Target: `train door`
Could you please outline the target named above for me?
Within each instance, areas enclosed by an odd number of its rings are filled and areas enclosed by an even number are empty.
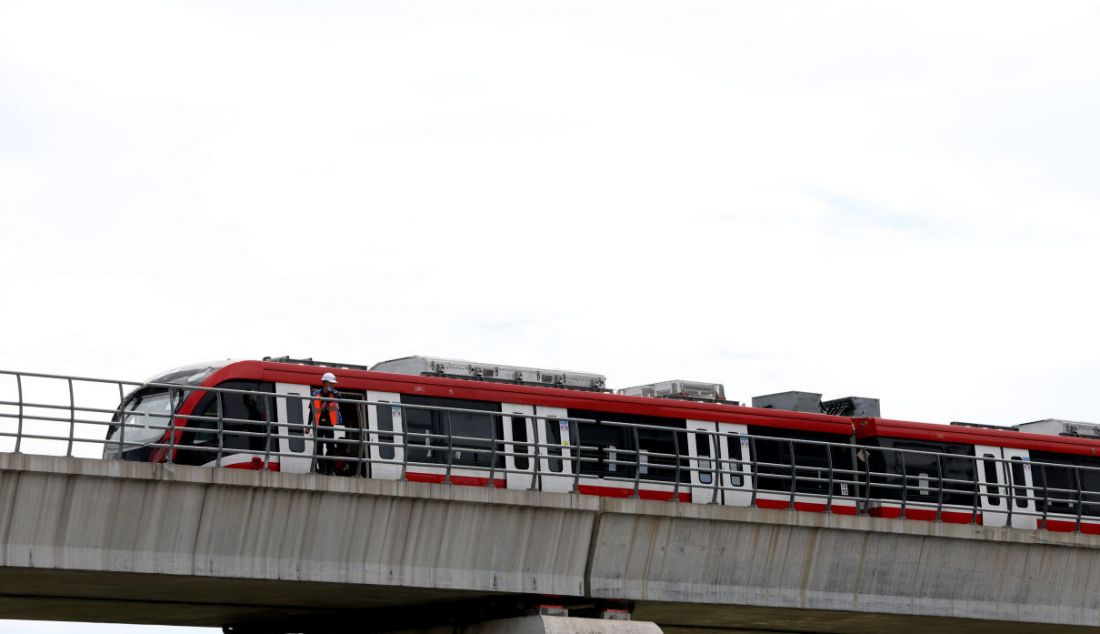
[[[716,423],[707,421],[687,420],[687,449],[689,460],[691,491],[691,502],[696,503],[723,503],[723,493],[721,485],[716,478],[714,458],[717,454],[723,461],[726,457],[722,455],[725,448],[724,444],[716,434]]]
[[[314,441],[311,435],[305,434],[305,425],[308,421],[310,387],[306,385],[282,383],[275,383],[276,406],[280,471],[292,473],[307,473],[311,471]]]
[[[405,457],[404,422],[403,408],[399,405],[401,401],[400,394],[387,392],[367,391],[368,406],[369,451],[370,461],[368,475],[373,478],[395,480],[403,478]]]
[[[1004,463],[1010,490],[1009,494],[1006,498],[1006,503],[1011,505],[1010,520],[1010,525],[1015,528],[1035,529],[1038,525],[1036,511],[1035,490],[1033,486],[1032,471],[1027,450],[1012,448],[1002,448],[1003,455],[1008,462]]]
[[[692,494],[690,499],[695,503],[709,503],[714,502],[734,506],[748,506],[751,501],[752,486],[749,471],[749,444],[746,436],[747,426],[740,424],[724,423],[718,424],[706,421],[687,420],[687,429],[705,433],[688,433],[688,448],[691,471]],[[721,479],[716,485],[715,465],[720,467]]]
[[[533,420],[534,406],[528,405],[503,403],[501,407],[502,415],[503,449],[505,453],[506,485],[508,489],[532,489],[536,438],[535,437]]]
[[[1036,509],[1031,467],[1027,450],[977,445],[975,449],[978,460],[977,470],[980,487],[980,503],[983,517],[982,524],[986,526],[1025,528],[1035,529],[1037,525]]]
[[[571,442],[570,424],[566,418],[568,414],[566,408],[537,406],[535,424],[539,446],[538,478],[541,491],[568,492],[573,490],[574,481]]]
[[[724,491],[724,504],[734,506],[748,506],[752,503],[753,491],[750,444],[747,435],[747,426],[743,424],[721,423],[717,425],[720,433],[720,453]]]

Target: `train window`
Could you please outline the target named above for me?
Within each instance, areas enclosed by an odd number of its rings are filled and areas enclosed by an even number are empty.
[[[740,436],[730,436],[728,435],[723,437],[727,448],[727,454],[730,460],[725,470],[729,472],[730,485],[736,487],[742,486],[744,481],[742,473],[746,470],[746,466],[740,462],[745,460],[741,438]]]
[[[529,442],[527,434],[527,418],[513,415],[510,419],[513,444],[514,460],[515,468],[521,470],[526,470],[530,468],[529,449]]]
[[[696,452],[699,458],[697,467],[699,468],[698,476],[700,483],[708,485],[713,483],[713,474],[711,470],[711,462],[709,459],[712,455],[712,451],[711,447],[714,437],[707,434],[695,433],[696,445]]]
[[[686,433],[686,422],[681,419],[570,409],[569,418],[584,419],[576,422],[581,461],[579,466],[581,474],[599,477],[622,478],[634,478],[637,466],[645,465],[642,475],[648,480],[672,482],[679,476],[681,482],[690,482]],[[613,423],[634,423],[653,427],[634,427]]]
[[[996,465],[993,454],[985,454],[981,457],[989,459],[982,461],[987,488],[987,497],[988,501],[991,506],[1000,506],[1000,487],[992,485],[998,481]]]
[[[649,480],[668,482],[690,482],[686,459],[686,435],[684,431],[644,428],[637,429],[641,463],[644,465],[640,474]]]
[[[493,463],[493,448],[496,443],[494,432],[496,428],[493,412],[500,412],[500,403],[415,396],[403,396],[403,403],[414,405],[484,411],[462,412],[432,409],[406,408],[405,419],[408,436],[409,460],[413,462],[444,464],[489,468]],[[497,452],[495,466],[503,467],[503,456]],[[448,452],[448,440],[450,436],[450,443]]]
[[[222,448],[225,452],[244,450],[259,452],[265,451],[265,438],[271,443],[270,451],[278,451],[276,440],[268,422],[274,420],[274,409],[273,396],[228,392],[222,392],[221,396]],[[195,409],[195,413],[199,418],[189,420],[187,426],[192,429],[183,434],[181,445],[206,446],[216,447],[218,443],[218,394],[212,392],[205,394]],[[235,380],[220,383],[219,388],[257,392],[274,392],[274,383]],[[180,449],[176,461],[181,464],[206,464],[216,459],[215,452]]]
[[[1022,458],[1018,456],[1011,457],[1010,463],[1015,503],[1018,508],[1023,508],[1027,506],[1028,493],[1026,487],[1025,471]]]
[[[1037,500],[1037,510],[1041,512],[1077,515],[1079,506],[1082,515],[1093,516],[1100,516],[1100,460],[1090,456],[1080,456],[1031,450],[1032,472]]]
[[[563,473],[563,462],[561,458],[563,454],[562,447],[562,422],[568,424],[568,422],[555,419],[544,419],[547,441],[546,454],[553,457],[548,459],[549,471],[556,473]]]
[[[872,486],[870,494],[874,499],[905,500],[940,504],[967,506],[974,505],[975,478],[976,474],[970,446],[958,444],[884,438],[872,439],[873,444],[866,447],[870,482]],[[851,479],[855,477],[845,475],[840,477]]]
[[[389,401],[380,401],[376,408],[376,418],[379,431],[393,432],[394,427],[394,410],[399,408],[397,406],[391,405]],[[378,454],[381,459],[392,459],[395,457],[394,434],[379,434],[378,439],[379,439]]]
[[[820,442],[844,442],[846,438],[839,439],[834,435],[814,432],[754,426],[749,426],[749,434],[772,438],[756,438],[753,442],[757,467],[759,489],[790,492],[793,486],[796,492],[824,495],[829,495],[829,473],[830,461],[833,469],[834,495],[840,495],[840,484],[846,477],[843,470],[852,469],[850,456],[844,447],[833,447]]]
[[[301,453],[305,451],[303,409],[303,405],[301,395],[293,393],[287,395],[286,400],[288,432],[289,440],[288,445],[291,452]]]

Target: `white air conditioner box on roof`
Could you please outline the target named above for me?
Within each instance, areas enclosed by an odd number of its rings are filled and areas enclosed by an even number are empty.
[[[512,366],[419,356],[411,356],[377,363],[370,369],[374,371],[426,376],[440,376],[521,384],[589,390],[602,390],[606,384],[606,377],[598,374],[517,366]]]

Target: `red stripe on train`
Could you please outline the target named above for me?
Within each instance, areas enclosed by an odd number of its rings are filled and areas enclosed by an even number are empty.
[[[583,484],[578,484],[578,492],[582,494],[620,498],[629,498],[633,496],[635,489]],[[671,491],[656,491],[639,488],[638,493],[639,498],[649,500],[669,501],[673,499],[675,494]],[[682,502],[691,502],[691,496],[689,491],[680,491],[675,496]]]
[[[849,506],[834,502],[830,507],[824,502],[818,503],[814,502],[794,501],[794,509],[799,511],[814,512],[830,512],[834,514],[847,515],[859,515],[855,506]],[[773,509],[777,509],[781,510],[790,508],[790,500],[778,500],[763,498],[756,499],[756,506],[760,508]]]
[[[1053,532],[1075,532],[1077,524],[1075,520],[1060,520],[1046,519],[1048,520],[1039,519],[1038,524],[1039,528],[1044,528]],[[1087,534],[1100,534],[1100,524],[1081,522],[1080,531]]]
[[[405,478],[409,481],[417,482],[436,483],[441,484],[446,482],[447,478],[445,474],[432,474],[412,472],[408,472]],[[449,479],[450,483],[455,485],[472,486],[488,486],[490,479],[486,477],[479,477],[452,475]],[[506,488],[506,483],[505,479],[499,478],[494,478],[493,483],[496,488]]]
[[[940,519],[943,523],[964,524],[982,524],[982,514],[969,511],[961,511],[941,510]],[[937,518],[935,509],[911,508],[905,508],[905,518],[923,521],[935,521]],[[869,510],[868,514],[873,517],[896,519],[901,518],[901,507],[877,507]]]

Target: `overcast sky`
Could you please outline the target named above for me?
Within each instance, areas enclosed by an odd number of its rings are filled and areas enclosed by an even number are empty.
[[[0,2],[0,368],[139,379],[194,361],[290,354],[359,364],[417,354],[605,373],[613,388],[675,378],[721,382],[735,400],[790,389],[879,397],[886,417],[1009,424],[1050,417],[1100,421],[1100,345],[1096,273],[1100,264],[1100,39],[1100,3],[742,2],[327,2]],[[91,625],[16,625],[19,632],[101,632]]]

